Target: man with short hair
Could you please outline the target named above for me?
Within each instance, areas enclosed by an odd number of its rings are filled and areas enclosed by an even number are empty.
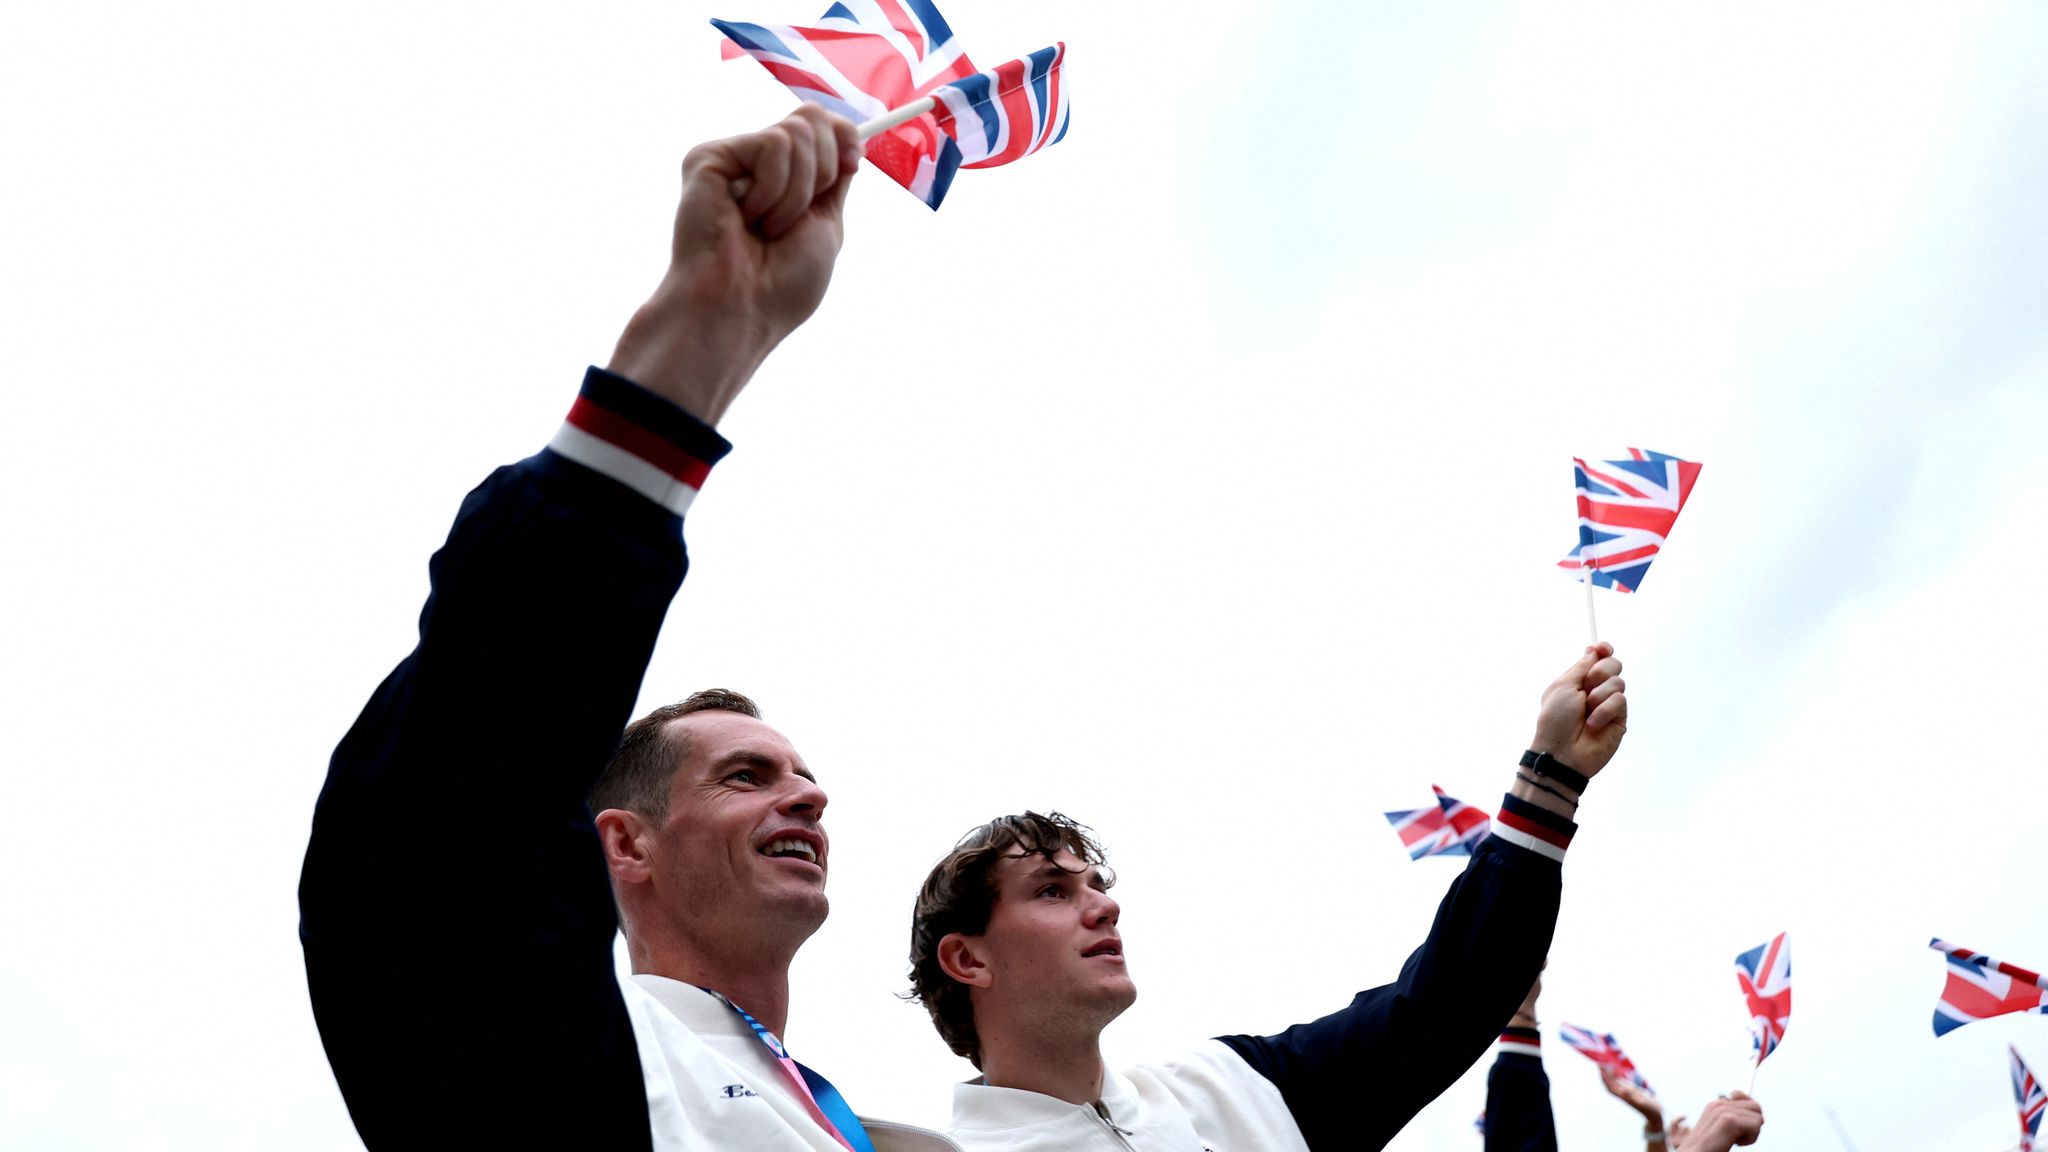
[[[971,832],[931,871],[913,913],[912,986],[950,1046],[982,1070],[979,1080],[955,1086],[952,1135],[969,1152],[1048,1152],[1072,1150],[1351,1150],[1380,1148],[1483,1054],[1531,987],[1547,955],[1559,905],[1561,866],[1581,792],[1614,756],[1626,727],[1626,690],[1610,645],[1592,646],[1544,691],[1534,736],[1493,827],[1443,901],[1428,936],[1393,983],[1360,992],[1346,1008],[1271,1036],[1220,1036],[1174,1062],[1112,1071],[1100,1059],[1101,1030],[1136,999],[1102,853],[1087,830],[1059,816],[1004,817]]]
[[[685,160],[669,270],[624,331],[608,369],[591,368],[568,419],[541,453],[497,471],[469,495],[431,569],[433,585],[414,650],[382,683],[333,755],[302,873],[300,930],[313,1008],[337,1082],[368,1148],[733,1149],[791,1152],[951,1148],[941,1136],[857,1119],[823,1078],[789,1060],[777,1037],[786,1025],[789,959],[825,918],[825,795],[793,747],[738,693],[706,692],[651,715],[620,740],[663,619],[687,569],[681,516],[728,443],[712,428],[767,354],[821,302],[841,242],[845,190],[862,157],[853,125],[808,105],[768,130],[698,146]],[[623,912],[635,977],[618,980],[612,949]]]

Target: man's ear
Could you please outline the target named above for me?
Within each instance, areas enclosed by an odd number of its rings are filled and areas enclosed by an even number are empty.
[[[638,813],[621,809],[606,809],[596,814],[594,820],[608,869],[614,879],[622,883],[644,882],[650,877],[651,859],[643,840],[648,829],[646,821]]]
[[[962,984],[972,987],[990,987],[994,983],[993,974],[983,953],[983,938],[967,936],[961,933],[951,933],[941,939],[937,946],[936,955],[942,969],[948,976]]]

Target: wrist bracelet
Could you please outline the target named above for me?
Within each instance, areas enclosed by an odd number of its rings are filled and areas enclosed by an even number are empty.
[[[1583,793],[1589,782],[1588,777],[1563,764],[1546,752],[1525,751],[1519,762],[1522,767],[1529,768],[1537,776],[1547,776],[1576,793]]]
[[[1558,790],[1545,785],[1539,780],[1517,770],[1517,778],[1543,792],[1550,794],[1571,805],[1575,808],[1578,806],[1578,800]]]
[[[1647,1128],[1644,1131],[1643,1136],[1646,1143],[1666,1143],[1666,1134],[1664,1130],[1660,1129],[1654,1131]]]

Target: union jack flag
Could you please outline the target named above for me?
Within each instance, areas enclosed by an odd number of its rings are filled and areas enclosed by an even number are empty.
[[[872,136],[865,146],[866,158],[935,210],[939,207],[959,167],[989,167],[1014,161],[1064,137],[1070,107],[1061,71],[1063,43],[985,72],[976,69],[930,0],[839,0],[814,27],[778,26],[712,20],[727,39],[726,56],[749,55],[799,97],[861,124],[929,95],[934,110]]]
[[[977,73],[946,21],[928,0],[841,0],[830,7],[818,25],[807,27],[767,25],[713,19],[711,23],[727,37],[726,56],[748,55],[804,101],[820,105],[859,124]],[[936,210],[961,162],[960,150],[929,115],[877,134],[865,146],[865,158]]]
[[[1386,812],[1386,816],[1414,861],[1434,855],[1465,856],[1491,831],[1491,821],[1483,811],[1447,795],[1439,786],[1431,785],[1438,801],[1436,806],[1422,809]]]
[[[1944,953],[1947,960],[1947,981],[1933,1014],[1933,1029],[1937,1037],[1986,1017],[2018,1012],[2048,1013],[2048,982],[2036,973],[1948,943],[1938,938],[1931,940],[1929,947]]]
[[[1061,43],[934,90],[936,104],[934,115],[939,127],[958,143],[964,167],[983,168],[1009,163],[1062,139],[1068,127],[1070,106],[1061,71],[1065,45]]]
[[[2044,1094],[2043,1086],[2026,1065],[2015,1048],[2009,1045],[2012,1067],[2012,1078],[2022,1134],[2018,1152],[2035,1152],[2044,1111],[2048,1111],[2048,1094]]]
[[[1589,574],[1594,585],[1629,592],[1636,591],[1683,508],[1702,466],[1662,453],[1631,448],[1627,459],[1588,462],[1574,457],[1580,541],[1558,565],[1584,579]]]
[[[1591,1060],[1601,1069],[1647,1092],[1655,1093],[1621,1048],[1612,1034],[1603,1034],[1566,1023],[1560,1025],[1560,1037],[1563,1042]]]
[[[1787,934],[1782,932],[1765,944],[1741,954],[1736,959],[1738,980],[1751,1016],[1750,1026],[1758,1064],[1782,1043],[1791,1010],[1791,968]]]

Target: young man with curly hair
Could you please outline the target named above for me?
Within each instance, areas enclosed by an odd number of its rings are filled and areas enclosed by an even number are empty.
[[[1430,932],[1393,982],[1358,993],[1347,1007],[1275,1034],[1218,1036],[1172,1062],[1112,1070],[1101,1059],[1101,1031],[1136,999],[1104,856],[1088,830],[1059,815],[1003,817],[969,833],[927,877],[913,915],[912,988],[953,1050],[975,1063],[982,1076],[955,1089],[951,1135],[969,1152],[1046,1152],[1088,1149],[1233,1152],[1378,1149],[1487,1051],[1536,978],[1549,949],[1561,892],[1560,870],[1582,790],[1611,761],[1626,728],[1627,702],[1618,659],[1603,643],[1589,649],[1545,689],[1533,737],[1490,832],[1446,894]]]

